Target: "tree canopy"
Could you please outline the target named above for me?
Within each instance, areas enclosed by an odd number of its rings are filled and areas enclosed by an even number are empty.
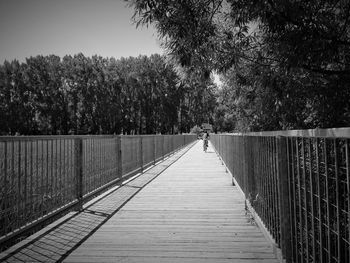
[[[135,8],[134,19],[138,25],[154,24],[163,41],[163,45],[178,64],[190,71],[207,76],[213,71],[221,73],[224,83],[223,91],[218,92],[218,105],[215,115],[225,123],[216,120],[218,128],[225,130],[261,130],[348,126],[350,119],[350,93],[349,89],[350,63],[350,2],[346,0],[279,1],[275,0],[260,1],[254,0],[185,0],[181,1],[175,0],[158,1],[154,0],[130,0],[129,4]],[[222,94],[229,97],[221,98]]]

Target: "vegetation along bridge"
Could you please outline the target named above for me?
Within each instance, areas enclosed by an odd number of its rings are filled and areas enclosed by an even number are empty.
[[[350,262],[350,231],[349,226],[350,210],[349,129],[332,130],[212,135],[208,153],[203,152],[201,143],[194,135],[99,136],[0,137],[1,204],[0,225],[1,262],[267,262]]]

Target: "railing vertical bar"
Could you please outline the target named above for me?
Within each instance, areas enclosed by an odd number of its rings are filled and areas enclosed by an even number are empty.
[[[83,174],[86,174],[86,170],[87,168],[86,163],[87,165],[87,159],[86,155],[88,150],[88,146],[87,145],[89,140],[88,138],[83,141],[83,145],[82,162],[82,166]],[[90,188],[88,186],[88,180],[84,180],[83,182],[84,186],[84,191],[89,191]],[[83,194],[85,194],[84,192]]]
[[[8,162],[7,164],[8,159],[7,146],[7,141],[4,141],[4,160],[3,177],[4,181],[3,186],[5,191],[11,191],[11,189],[8,185],[7,170]],[[4,229],[3,227],[4,232],[0,232],[1,236],[2,235],[6,234],[7,230],[6,227],[8,227],[8,221],[9,213],[7,210],[6,215],[4,212]],[[3,204],[7,206],[10,198],[7,198],[2,201],[7,203]]]
[[[269,204],[270,204],[268,196],[268,188],[267,169],[268,153],[266,150],[266,137],[262,137],[262,149],[265,153],[263,156],[263,169],[264,187],[264,202],[265,200],[264,209],[264,217],[266,221],[268,226],[270,225],[270,213],[268,213]]]
[[[156,163],[156,137],[154,134],[152,137],[153,152],[153,165],[157,164]],[[185,137],[184,138],[185,140]]]
[[[322,204],[321,185],[321,176],[323,176],[324,175],[320,175],[320,170],[319,163],[320,165],[319,153],[319,149],[320,139],[318,138],[316,138],[316,172],[318,176],[318,182],[317,180],[318,186],[318,205],[319,223],[320,227],[319,232],[320,254],[320,263],[323,263],[323,249],[324,251],[323,243],[323,239],[322,230],[323,226],[322,209]]]
[[[24,177],[24,181],[23,192],[24,196],[22,204],[23,208],[23,214],[24,218],[27,218],[28,200],[28,170],[27,172],[28,167],[27,160],[28,162],[27,149],[27,140],[24,140]]]
[[[47,207],[46,202],[45,198],[47,198],[49,191],[49,140],[46,139],[46,160],[45,158],[46,164],[46,174],[45,179],[46,177],[45,192],[44,197],[45,207],[46,205]]]
[[[165,136],[163,136],[165,135],[161,136],[162,140],[162,158],[164,161],[165,157],[166,152],[164,148],[165,148]]]
[[[303,257],[304,259],[304,255],[303,228],[302,219],[303,215],[302,210],[301,190],[301,184],[300,165],[299,146],[299,138],[297,138],[296,141],[296,148],[297,166],[297,171],[298,189],[299,215],[299,230],[300,241],[299,239],[301,249],[300,254],[301,252],[301,262],[304,262]]]
[[[69,145],[69,171],[70,173],[68,174],[70,183],[69,191],[70,197],[69,195],[71,201],[72,200],[76,198],[75,192],[75,188],[74,184],[76,179],[75,177],[74,168],[74,140],[70,140],[68,141]]]
[[[71,181],[70,188],[70,199],[73,200],[76,198],[75,184],[76,180],[75,173],[74,168],[75,170],[74,155],[75,151],[74,146],[74,139],[69,141],[69,164],[70,172],[69,176],[70,176],[69,180]]]
[[[258,144],[259,160],[260,173],[259,180],[260,187],[259,192],[260,197],[259,198],[261,201],[258,202],[259,206],[259,209],[263,219],[264,217],[265,219],[265,206],[263,202],[264,198],[265,198],[264,189],[264,184],[263,167],[264,167],[263,156],[262,147],[261,136],[258,140]]]
[[[328,240],[327,244],[328,256],[328,262],[331,262],[331,238],[331,234],[330,215],[330,202],[329,198],[330,194],[329,189],[329,182],[328,167],[328,163],[327,144],[327,139],[325,139],[324,142],[324,152],[325,158],[324,156],[325,168],[326,186],[326,193],[327,211],[327,230]]]
[[[276,224],[276,209],[274,201],[274,193],[273,191],[275,187],[273,178],[274,162],[273,149],[273,145],[270,137],[266,137],[267,141],[269,157],[268,176],[269,180],[268,185],[269,193],[270,205],[270,209],[271,219],[270,228],[272,231],[277,244],[278,244],[278,240]]]
[[[350,162],[349,143],[349,139],[346,139],[345,151],[346,165],[346,171],[347,193],[347,211],[348,217],[347,219],[349,223],[348,224],[348,236],[347,234],[348,242],[348,258],[350,258]]]
[[[68,172],[67,171],[68,167],[66,155],[67,153],[66,148],[67,150],[67,140],[65,139],[63,139],[63,164],[64,162],[63,169],[62,185],[63,189],[62,191],[63,193],[63,200],[67,201],[67,176]]]
[[[50,164],[51,182],[50,186],[49,199],[51,204],[50,207],[50,211],[53,207],[53,200],[54,194],[53,192],[55,188],[55,184],[54,169],[53,170],[54,164],[54,158],[53,154],[54,150],[54,140],[50,140],[51,145]]]
[[[270,137],[273,147],[273,171],[274,189],[273,198],[274,196],[274,200],[275,206],[274,204],[275,210],[275,224],[277,240],[277,245],[278,243],[281,247],[281,238],[282,234],[280,231],[280,214],[282,211],[280,208],[279,203],[279,199],[282,198],[280,188],[279,190],[278,183],[278,155],[278,148],[277,141],[275,137]],[[283,175],[286,176],[286,174]]]
[[[261,152],[266,154],[263,154],[263,169],[264,187],[264,193],[265,205],[264,203],[265,211],[264,216],[268,226],[269,226],[270,222],[270,213],[268,213],[268,211],[270,204],[268,189],[268,180],[266,171],[267,163],[267,154],[265,148],[265,137],[262,137],[261,140]]]
[[[11,190],[15,192],[15,169],[14,165],[15,167],[14,161],[15,163],[15,155],[14,153],[15,149],[14,145],[14,141],[11,141]]]
[[[96,151],[97,155],[96,157],[97,161],[97,172],[98,180],[97,180],[93,182],[93,187],[97,187],[96,186],[101,184],[101,172],[100,174],[101,168],[101,151],[100,140],[97,139],[93,141],[96,141],[97,153]]]
[[[18,160],[17,167],[17,186],[18,184],[17,193],[18,193],[17,198],[18,198],[17,203],[17,214],[18,218],[21,218],[21,200],[22,196],[21,189],[21,141],[18,141],[18,153],[17,162]],[[18,220],[17,222],[17,228],[18,226]]]
[[[90,178],[89,182],[90,186],[88,187],[93,188],[94,188],[95,184],[98,180],[98,162],[99,164],[98,157],[98,143],[95,137],[91,139],[91,144],[92,150],[90,154],[90,159],[92,163],[91,167],[91,171],[93,175]]]
[[[289,180],[288,167],[288,143],[287,138],[278,136],[275,141],[277,149],[276,153],[277,161],[277,177],[279,193],[279,199],[277,204],[279,205],[279,215],[280,237],[280,244],[282,252],[285,258],[287,263],[290,263],[292,259],[290,247],[291,243],[291,237],[290,204]]]
[[[335,168],[334,166],[335,170],[336,190],[336,196],[337,224],[337,258],[338,262],[343,262],[342,259],[342,245],[341,228],[340,217],[341,219],[340,202],[340,194],[339,175],[338,156],[338,149],[337,145],[338,141],[336,138],[333,140],[334,144],[334,152],[335,164],[334,162]]]
[[[74,161],[75,169],[74,173],[76,186],[75,184],[76,196],[76,197],[78,201],[77,208],[77,210],[81,210],[83,205],[83,199],[82,201],[83,193],[83,172],[82,168],[83,156],[83,142],[81,138],[76,138],[74,141]]]
[[[100,182],[99,181],[99,148],[98,139],[97,141],[94,137],[92,140],[92,142],[94,151],[93,151],[92,155],[92,159],[94,164],[93,168],[92,168],[94,172],[94,177],[93,175],[94,180],[91,181],[91,186],[92,188],[95,187],[96,183]]]
[[[272,190],[274,186],[271,184],[273,184],[272,179],[271,170],[273,160],[272,159],[272,151],[270,143],[269,137],[266,137],[266,149],[268,154],[267,173],[267,187],[268,193],[269,207],[268,207],[270,211],[267,212],[271,215],[270,216],[269,228],[272,233],[273,236],[277,244],[276,236],[274,218],[274,210],[273,195]]]
[[[143,136],[139,136],[139,148],[140,158],[139,163],[140,161],[139,165],[141,173],[143,172],[143,138],[142,140]]]
[[[264,163],[265,163],[264,168],[265,186],[265,190],[266,210],[266,214],[267,224],[270,230],[271,222],[271,213],[268,212],[268,211],[270,207],[269,188],[268,189],[269,184],[268,175],[268,169],[269,153],[267,145],[267,141],[266,137],[263,137],[263,148],[266,153]]]
[[[62,184],[62,139],[59,139],[58,142],[59,148],[58,155],[59,159],[58,157],[59,168],[58,173],[59,180],[58,189],[60,198],[58,198],[58,199],[61,204],[63,199],[62,197],[63,193]]]
[[[292,168],[291,166],[292,171],[293,185],[293,207],[294,211],[293,215],[294,223],[294,248],[295,246],[294,253],[295,257],[294,260],[295,262],[299,262],[298,238],[298,231],[297,204],[297,197],[298,191],[297,187],[298,181],[297,173],[296,171],[297,167],[295,167],[295,160],[297,157],[296,148],[296,144],[297,138],[292,137],[290,140],[291,140],[291,160]]]
[[[54,188],[53,192],[54,192],[53,206],[55,207],[57,205],[55,205],[57,201],[58,191],[57,187],[58,185],[58,177],[57,164],[58,154],[57,143],[57,139],[56,137],[53,141],[54,146],[53,163],[54,169],[53,167],[54,173],[53,172],[54,182]]]
[[[64,190],[64,197],[65,201],[70,200],[68,197],[69,191],[69,170],[69,159],[70,159],[69,155],[70,151],[69,144],[69,140],[65,139],[64,142],[63,152],[64,164],[64,176],[63,180]]]
[[[122,148],[122,136],[118,136],[118,155],[119,153],[118,158],[118,175],[121,180],[123,174],[122,163],[122,153],[123,155]]]
[[[99,154],[98,158],[99,162],[99,183],[96,187],[95,185],[96,188],[102,185],[103,181],[103,172],[102,174],[103,168],[103,161],[102,163],[103,155],[102,144],[102,140],[98,138],[99,148]]]
[[[104,172],[105,164],[106,163],[102,161],[105,160],[105,149],[104,147],[105,141],[104,139],[100,139],[101,147],[101,172],[100,170],[101,176],[101,182],[99,186],[99,187],[103,185],[105,181],[106,174]]]
[[[291,262],[295,262],[295,246],[294,242],[296,233],[295,228],[295,218],[294,207],[295,209],[294,188],[295,185],[294,180],[294,171],[293,154],[291,145],[293,144],[292,138],[286,138],[287,142],[287,168],[288,184],[290,196],[289,197],[289,202],[290,226],[291,230],[290,235],[290,246],[291,244],[290,250],[291,248],[290,255],[290,260]]]
[[[95,158],[94,160],[93,155],[95,152],[95,143],[93,138],[92,137],[89,141],[89,150],[90,148],[89,157],[89,174],[88,185],[89,189],[93,188],[93,182],[95,178],[96,175],[95,170]]]
[[[11,192],[16,193],[16,188],[17,188],[15,184],[15,156],[14,152],[15,150],[14,141],[12,141],[11,144]],[[16,214],[16,210],[14,210],[13,213],[14,215],[12,216],[17,216]]]
[[[35,145],[35,149],[36,156],[35,165],[36,169],[35,176],[35,182],[36,186],[35,188],[36,192],[35,203],[34,207],[37,206],[40,201],[40,197],[39,195],[40,191],[39,184],[39,176],[40,178],[39,171],[39,140],[36,140]]]
[[[263,140],[263,148],[266,154],[265,157],[265,168],[264,166],[265,174],[265,197],[267,202],[266,203],[266,217],[268,220],[268,228],[269,228],[272,235],[273,235],[273,230],[271,229],[272,221],[272,212],[270,211],[271,207],[270,190],[269,183],[270,185],[269,174],[269,169],[270,155],[268,146],[268,142],[267,137],[264,137]]]
[[[102,145],[103,157],[101,161],[102,161],[103,169],[103,181],[101,185],[100,186],[104,185],[107,181],[109,177],[108,178],[108,173],[106,172],[106,168],[108,168],[109,163],[107,155],[107,150],[106,145],[108,145],[107,143],[107,139],[101,139],[102,143]],[[105,161],[103,160],[107,160],[107,162]]]
[[[302,171],[302,179],[304,182],[304,205],[305,213],[304,211],[305,229],[305,236],[306,258],[306,262],[309,262],[310,260],[309,249],[309,235],[308,216],[308,212],[309,214],[308,207],[308,196],[307,181],[306,176],[307,178],[306,171],[306,164],[305,145],[305,139],[303,138],[301,138],[302,146],[301,144],[303,168]]]
[[[92,138],[91,140],[91,144],[92,150],[90,155],[90,159],[92,163],[91,170],[93,176],[90,177],[90,188],[93,188],[96,181],[97,183],[98,179],[98,144],[95,138]]]
[[[308,138],[308,146],[309,146],[307,150],[308,150],[309,160],[309,171],[310,181],[311,201],[311,215],[312,219],[311,223],[312,223],[311,227],[312,231],[312,256],[314,262],[316,259],[316,241],[315,222],[315,217],[314,210],[315,212],[314,203],[314,186],[313,169],[312,165],[313,161],[312,154],[312,138]]]
[[[33,207],[34,199],[33,195],[34,193],[34,186],[33,182],[34,178],[33,175],[34,171],[33,166],[33,144],[34,144],[32,140],[30,140],[30,182],[31,180],[30,187],[30,205],[31,211],[33,211]],[[30,218],[32,222],[34,216],[32,212]]]
[[[95,175],[94,166],[95,165],[93,155],[95,151],[93,141],[95,140],[92,138],[90,138],[85,140],[85,144],[87,149],[86,159],[85,170],[86,168],[85,172],[84,177],[85,175],[85,182],[87,189],[85,189],[89,191],[94,188],[93,187],[92,183],[95,179],[96,173]]]

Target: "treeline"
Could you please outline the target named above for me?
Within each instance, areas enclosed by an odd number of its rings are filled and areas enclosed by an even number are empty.
[[[156,54],[149,57],[144,56],[116,59],[97,56],[87,57],[82,54],[60,58],[56,55],[29,57],[24,64],[17,61],[7,62],[0,66],[0,135],[71,134],[141,134],[189,132],[194,125],[199,124],[208,119],[209,113],[213,109],[215,101],[213,91],[207,90],[204,84],[193,79],[181,81],[175,71],[173,66],[165,61],[164,57]]]

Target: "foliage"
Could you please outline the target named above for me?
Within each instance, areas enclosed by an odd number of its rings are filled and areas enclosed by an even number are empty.
[[[165,1],[145,0],[128,1],[135,9],[135,21],[141,25],[153,23],[163,39],[163,44],[176,62],[190,71],[204,75],[213,70],[220,72],[226,86],[217,92],[218,100],[215,116],[216,128],[223,131],[236,130],[264,130],[348,126],[350,119],[350,55],[350,1],[341,1],[326,0],[297,1],[291,0],[286,1],[228,0],[217,1],[209,0]],[[230,99],[225,98],[226,93]]]
[[[193,127],[192,128],[190,132],[194,134],[197,134],[197,136],[202,132],[202,128],[201,130],[200,126],[196,125]]]
[[[28,58],[24,64],[17,61],[7,62],[0,66],[0,133],[4,135],[25,134],[109,134],[113,133],[140,134],[188,132],[193,125],[200,123],[211,114],[208,110],[213,110],[215,102],[213,95],[206,91],[206,98],[200,96],[204,91],[201,84],[197,83],[194,78],[181,82],[171,63],[166,62],[165,58],[156,54],[149,57],[143,56],[117,59],[111,58],[103,58],[99,56],[85,57],[82,53],[74,56],[66,56],[62,58],[55,56],[39,56]]]

